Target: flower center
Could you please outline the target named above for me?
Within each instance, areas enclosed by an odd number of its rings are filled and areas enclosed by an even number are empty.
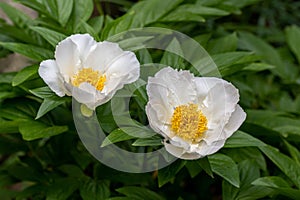
[[[94,70],[91,68],[83,68],[76,74],[72,77],[72,81],[71,81],[74,86],[78,87],[81,83],[85,82],[89,83],[94,86],[97,90],[102,91],[103,88],[106,80],[106,76],[105,75],[101,75],[99,71]]]
[[[176,134],[177,135],[185,140],[193,142],[197,142],[203,135],[204,132],[208,129],[207,124],[207,119],[205,115],[199,110],[197,105],[191,103],[187,105],[181,105],[175,108],[171,121],[171,130],[175,132]]]

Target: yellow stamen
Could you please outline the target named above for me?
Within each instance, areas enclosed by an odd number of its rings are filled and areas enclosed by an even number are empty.
[[[101,75],[99,71],[94,70],[91,68],[83,68],[76,74],[72,77],[72,81],[71,81],[74,86],[78,87],[81,83],[85,82],[89,83],[94,86],[97,90],[102,91],[104,87],[106,81],[106,77],[105,75]]]
[[[97,82],[96,87],[97,90],[102,91],[104,87],[104,85],[106,81],[106,75],[102,75]]]
[[[199,110],[197,105],[191,103],[187,105],[181,105],[175,108],[175,109],[172,116],[171,123],[171,130],[178,136],[188,141],[195,142],[199,141],[203,135],[204,132],[208,129],[207,124],[207,119],[205,115]]]

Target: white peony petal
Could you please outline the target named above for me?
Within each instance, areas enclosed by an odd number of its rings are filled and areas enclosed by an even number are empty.
[[[147,116],[149,120],[149,124],[152,129],[156,132],[164,136],[164,137],[168,137],[170,136],[167,131],[168,127],[165,123],[165,121],[169,119],[170,114],[161,106],[159,110],[159,105],[158,105],[153,108],[151,103],[148,102],[145,109]]]
[[[128,84],[133,82],[137,80],[139,78],[140,72],[140,65],[134,53],[127,51],[124,52],[109,63],[108,67],[104,73],[106,75],[107,79],[103,92],[107,93],[107,94],[111,92],[111,91],[115,91],[122,88],[124,84]]]
[[[171,120],[175,107],[184,103],[188,103],[195,99],[196,95],[193,86],[189,81],[193,76],[193,74],[182,71],[179,72],[169,67],[164,69],[163,69],[156,74],[155,77],[151,77],[148,79],[147,92],[149,98],[148,105],[151,106],[151,109],[146,110],[146,114],[154,119],[150,124],[154,129],[158,129],[164,132],[164,136],[173,137],[172,133],[169,129],[170,120]],[[148,113],[152,108],[155,112]],[[155,117],[152,115],[156,115]]]
[[[95,47],[95,46],[97,43],[93,38],[93,37],[88,34],[74,34],[76,35],[72,35],[68,38],[72,40],[72,42],[76,44],[80,57],[80,58],[82,61],[86,60],[86,59],[89,54]]]
[[[168,102],[168,97],[170,93],[166,85],[160,84],[159,84],[155,81],[158,79],[152,78],[151,77],[148,79],[148,83],[146,87],[149,100],[148,103],[149,104],[153,105],[152,106],[156,111],[159,115],[158,118],[159,120],[163,120],[165,122],[169,120],[173,114],[174,106],[172,102]],[[169,111],[166,113],[170,113],[169,117],[165,115],[166,112],[164,111]],[[162,114],[159,114],[159,111],[163,111]]]
[[[152,93],[156,94],[155,90],[159,89],[162,90],[166,90],[168,91],[163,93],[167,96],[163,96],[164,100],[164,101],[168,101],[168,103],[172,105],[173,109],[179,105],[187,104],[191,102],[195,101],[196,97],[195,84],[190,81],[194,78],[193,74],[187,71],[179,71],[175,70],[170,67],[168,67],[161,70],[157,73],[156,73],[155,77],[151,78],[148,79],[148,84],[153,85],[153,91],[150,87],[146,89],[149,90],[148,94],[150,98]]]
[[[184,159],[197,159],[214,153],[223,147],[227,138],[231,136],[233,132],[237,130],[244,120],[246,115],[238,104],[239,97],[238,90],[230,83],[222,79],[209,77],[205,78],[195,78],[189,71],[177,71],[169,67],[159,71],[154,77],[148,79],[147,91],[149,99],[146,110],[150,126],[156,131],[165,137],[169,143],[165,142],[166,149],[174,156]],[[208,120],[208,130],[204,132],[204,136],[200,142],[196,143],[189,142],[174,134],[170,129],[170,125],[166,126],[166,124],[169,124],[176,106],[189,104],[187,103],[194,103],[198,104],[201,110]]]
[[[122,55],[124,51],[121,49],[117,43],[113,43],[105,41],[104,42],[100,42],[95,45],[92,50],[89,54],[84,62],[84,66],[94,68],[92,69],[97,70],[103,73],[106,71],[110,63],[115,59]]]
[[[92,110],[93,110],[96,108],[96,104],[97,100],[96,91],[95,87],[91,85],[88,83],[83,83],[78,87],[73,87],[72,96],[80,103],[84,104],[89,108]]]
[[[193,81],[195,82],[197,94],[199,102],[202,102],[207,96],[209,91],[217,84],[227,84],[229,83],[221,79],[213,77],[195,77]]]
[[[190,151],[191,145],[191,143],[186,141],[181,138],[177,136],[174,136],[170,138],[170,143],[174,145],[182,148],[186,150],[184,151]]]
[[[65,95],[66,88],[64,87],[63,80],[62,76],[61,76],[57,65],[55,61],[56,60],[45,60],[40,63],[40,66],[38,70],[39,75],[41,76],[44,81],[50,88],[53,91],[59,96],[61,97]]]
[[[166,141],[165,140],[164,145],[167,151],[171,154],[176,157],[181,158],[181,157],[185,152],[185,150],[183,148],[175,146],[171,144],[170,144]]]
[[[234,132],[238,130],[238,129],[245,120],[246,118],[246,114],[243,110],[239,105],[236,105],[235,111],[232,114],[229,121],[228,122],[225,126],[224,129],[225,134],[227,138],[231,136]]]
[[[238,91],[233,85],[225,81],[219,82],[219,81],[212,87],[211,87],[207,94],[207,98],[204,101],[204,102],[206,109],[203,110],[204,114],[205,114],[209,121],[213,119],[214,123],[218,123],[222,122],[223,123],[227,122],[232,113],[235,109],[235,106],[239,100],[239,96]]]
[[[183,159],[188,160],[193,160],[198,159],[204,157],[204,156],[194,152],[190,153],[185,153],[179,158]]]
[[[206,99],[204,100],[207,107],[202,110],[208,121],[208,126],[209,130],[205,134],[204,140],[209,144],[217,140],[224,139],[227,137],[224,134],[223,128],[227,123],[231,115],[234,111],[238,101],[239,97],[238,91],[233,85],[229,83],[224,81],[223,83],[218,83],[213,87],[210,90]]]
[[[218,141],[212,142],[211,144],[207,144],[205,141],[201,141],[199,144],[199,148],[195,151],[200,155],[202,156],[200,157],[202,157],[213,154],[214,153],[221,149],[224,145],[225,144],[225,140],[220,140]]]
[[[166,142],[164,142],[165,147],[168,152],[174,156],[182,159],[191,160],[198,159],[202,157],[205,157],[201,155],[196,152],[185,152],[187,151],[183,148]]]
[[[80,56],[77,45],[68,37],[57,45],[55,53],[55,57],[59,70],[66,82],[69,82],[70,77],[72,77],[81,66]]]

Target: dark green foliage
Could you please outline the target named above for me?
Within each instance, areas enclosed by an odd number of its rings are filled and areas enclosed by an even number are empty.
[[[9,24],[0,20],[0,58],[14,52],[24,55],[31,59],[32,64],[17,72],[0,74],[0,199],[45,199],[49,200],[80,199],[138,200],[143,199],[222,199],[226,200],[255,199],[298,199],[300,195],[300,88],[300,18],[299,11],[300,5],[299,1],[259,0],[153,0],[137,1],[121,0],[102,1],[82,0],[16,0],[20,3],[38,12],[38,18],[32,19],[21,11],[4,3],[0,3],[0,7],[13,23]],[[59,41],[72,34],[89,32],[97,40],[105,40],[116,34],[131,29],[151,26],[169,28],[185,33],[203,46],[215,62],[222,77],[236,85],[240,93],[240,105],[247,111],[247,119],[241,128],[228,139],[224,147],[218,153],[193,161],[178,160],[165,168],[150,173],[132,174],[117,171],[102,164],[89,154],[78,137],[73,122],[71,110],[71,97],[58,97],[49,89],[37,74],[39,62],[46,59],[53,59],[55,47]],[[107,146],[113,143],[129,151],[153,151],[163,147],[162,138],[144,125],[148,123],[144,113],[147,96],[142,82],[127,86],[114,101],[125,107],[119,97],[128,97],[130,92],[135,93],[130,100],[130,114],[133,120],[125,117],[115,118],[108,103],[97,108],[97,115],[103,129],[107,136],[101,146]],[[189,69],[189,64],[181,57],[172,53],[143,49],[136,52],[140,62],[145,65],[154,61],[182,69]],[[120,45],[129,48],[152,38],[146,37],[122,41]],[[178,41],[174,39],[168,48],[178,48]],[[199,67],[207,68],[205,60],[199,60]],[[213,71],[206,71],[207,76],[219,76]],[[1,70],[7,66],[0,66]]]

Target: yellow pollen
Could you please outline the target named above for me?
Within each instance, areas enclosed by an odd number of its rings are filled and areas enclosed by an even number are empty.
[[[97,90],[102,91],[104,87],[106,81],[106,77],[105,75],[101,75],[99,71],[94,70],[91,68],[83,68],[76,74],[72,77],[72,81],[71,81],[74,86],[78,87],[81,83],[85,82],[89,83],[94,86]]]
[[[199,110],[197,105],[191,103],[187,105],[181,105],[175,108],[175,109],[172,116],[171,123],[171,130],[178,136],[184,139],[185,140],[193,142],[198,142],[201,137],[202,137],[204,132],[208,129],[207,124],[207,119],[205,115]]]

